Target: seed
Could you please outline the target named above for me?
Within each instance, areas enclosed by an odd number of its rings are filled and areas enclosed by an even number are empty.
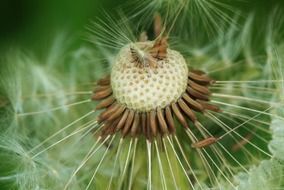
[[[214,137],[209,137],[205,139],[200,141],[193,144],[192,145],[193,148],[203,148],[207,146],[211,145],[217,142],[219,139]]]

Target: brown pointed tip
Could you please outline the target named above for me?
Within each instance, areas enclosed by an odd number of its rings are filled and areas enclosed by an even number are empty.
[[[197,100],[197,102],[198,102],[203,106],[205,110],[209,110],[215,112],[219,112],[219,113],[223,111],[217,106],[209,103],[205,101]]]
[[[140,126],[139,127],[140,117],[139,113],[136,112],[135,114],[133,123],[131,127],[130,132],[131,137],[133,137],[133,138],[137,136],[137,132]]]
[[[160,108],[158,108],[157,111],[157,116],[159,124],[159,127],[162,134],[167,134],[168,132],[167,124],[165,119],[164,116],[163,110]]]
[[[113,112],[107,119],[109,121],[113,120],[121,116],[122,116],[123,113],[126,107],[122,105],[120,105],[118,109]]]
[[[195,69],[192,69],[191,72],[192,72],[199,75],[206,75],[206,73],[204,71]]]
[[[100,86],[102,85],[97,85],[93,91],[93,93],[96,93],[104,90],[109,88],[110,86],[111,85],[106,85]]]
[[[186,120],[182,114],[176,103],[172,103],[172,104],[171,106],[174,113],[177,118],[182,125],[183,127],[188,128],[189,128],[189,127]]]
[[[181,109],[190,119],[193,123],[197,121],[196,115],[194,113],[182,99],[180,99],[179,101],[178,99],[178,104]]]
[[[152,136],[151,126],[150,117],[150,112],[147,112],[146,117],[146,138],[150,141],[151,141],[153,137],[152,138],[153,134]]]
[[[135,113],[133,110],[130,110],[130,111],[127,118],[124,126],[122,130],[122,134],[123,138],[125,138],[127,134],[128,134],[130,129],[133,122],[134,117]]]
[[[188,75],[188,77],[197,83],[203,85],[207,85],[212,83],[212,81],[215,81],[201,71],[190,71]]]
[[[190,107],[191,108],[195,110],[196,111],[203,112],[204,110],[203,106],[195,100],[190,97],[190,95],[185,92],[182,96],[182,97]]]
[[[107,97],[111,95],[112,94],[112,90],[111,87],[109,87],[105,89],[97,92],[92,96],[92,100],[99,100]]]
[[[205,95],[210,95],[211,93],[209,89],[208,90],[208,86],[202,85],[201,85],[197,83],[192,80],[188,80],[188,83],[189,87],[190,87],[201,93]]]
[[[126,109],[121,118],[119,122],[116,127],[116,131],[118,131],[124,127],[126,121],[130,110],[128,109]]]
[[[170,132],[171,133],[175,133],[175,131],[176,131],[174,122],[171,109],[170,106],[167,106],[165,110],[166,114],[166,118],[168,126],[168,128]]]
[[[209,101],[209,95],[204,94],[196,90],[189,86],[188,86],[186,90],[190,96],[194,98],[195,99],[203,100],[205,101]]]
[[[105,120],[111,116],[113,112],[117,111],[119,109],[120,105],[117,103],[115,103],[113,104],[105,110],[99,115],[99,120]]]
[[[141,119],[140,117],[141,123],[140,121],[141,125],[141,129],[142,133],[146,138],[147,136],[147,117],[146,113],[141,113]]]
[[[113,96],[109,96],[109,97],[103,100],[96,106],[96,110],[98,110],[106,108],[115,102],[115,98]]]
[[[154,137],[157,135],[157,124],[156,113],[153,109],[150,113],[150,119],[149,117],[150,121],[150,126],[152,134]]]

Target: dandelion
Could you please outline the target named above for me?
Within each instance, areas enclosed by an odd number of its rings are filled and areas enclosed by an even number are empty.
[[[0,100],[1,122],[6,124],[1,126],[0,155],[3,160],[10,160],[11,167],[2,162],[1,168],[5,168],[0,177],[0,184],[18,189],[170,189],[280,189],[284,187],[283,176],[284,169],[283,160],[283,96],[283,42],[279,40],[273,22],[278,19],[279,12],[274,12],[268,25],[263,48],[253,49],[253,34],[252,27],[254,16],[249,16],[241,29],[236,26],[238,17],[229,26],[225,25],[209,43],[198,47],[182,38],[184,33],[191,34],[182,24],[186,23],[184,19],[177,21],[179,17],[186,18],[186,14],[193,3],[207,14],[214,10],[215,15],[229,21],[219,9],[214,9],[213,5],[225,5],[214,1],[170,1],[155,2],[146,6],[130,18],[120,12],[121,20],[106,16],[107,22],[100,20],[88,28],[94,34],[88,39],[96,45],[96,53],[93,48],[83,47],[73,50],[66,50],[63,36],[58,36],[45,61],[13,51],[1,62],[15,65],[1,65],[1,89]],[[132,28],[131,21],[146,13],[151,13],[154,18],[151,27],[146,26],[138,33],[139,28]],[[164,9],[164,5],[174,11],[166,11],[159,15],[156,11]],[[206,15],[204,23],[208,23],[214,19]],[[57,53],[58,48],[69,53]],[[215,22],[211,23],[215,29],[219,25]]]

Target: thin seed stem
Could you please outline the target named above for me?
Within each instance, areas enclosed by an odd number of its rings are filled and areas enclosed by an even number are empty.
[[[238,84],[213,84],[213,86],[208,87],[211,89],[221,89],[226,90],[227,88],[225,87],[229,87],[234,89],[232,90],[238,90],[240,91],[245,89],[246,90],[250,90],[263,92],[270,93],[276,93],[281,91],[278,90],[273,88],[263,87],[254,86],[248,85],[244,84],[246,85]]]
[[[284,104],[268,101],[263,100],[252,98],[250,98],[242,96],[228,95],[226,94],[212,93],[213,98],[214,97],[227,98],[236,99],[243,100],[251,102],[256,102],[265,104],[279,106],[279,104],[282,105]]]
[[[72,174],[65,186],[64,189],[65,190],[66,190],[72,181],[72,180],[79,171],[86,163],[100,148],[109,138],[111,136],[107,136],[101,144],[96,148],[96,146],[101,139],[101,137],[99,137],[95,143],[91,148],[90,150],[83,159],[79,166],[77,168]]]
[[[34,158],[46,151],[57,145],[67,139],[85,130],[86,129],[91,128],[89,127],[93,127],[93,125],[97,122],[94,122],[90,124],[85,127],[84,127],[80,129],[75,130],[75,131],[61,139],[54,143],[49,146],[36,154],[31,158]]]
[[[47,109],[49,110],[36,111],[32,112],[20,113],[17,114],[18,117],[28,116],[40,114],[49,112],[54,111],[55,111],[68,107],[70,107],[83,104],[91,102],[91,100],[89,99],[87,100],[86,100],[74,103],[62,105],[57,107],[51,108]]]
[[[223,109],[222,113],[232,116],[237,118],[250,119],[250,117],[246,115],[234,113],[233,112],[225,111]],[[252,120],[258,123],[263,124],[267,126],[270,126],[270,123],[268,122],[266,122],[255,118]],[[257,128],[264,131],[265,132],[270,134],[271,132],[270,130],[266,130],[261,128],[257,126],[254,127],[258,127]]]
[[[257,114],[251,118],[242,123],[235,127],[230,130],[218,138],[220,139],[224,138],[226,136],[232,132],[233,132],[244,125],[252,120],[257,117],[261,115],[263,113],[259,113]],[[271,109],[271,107],[268,108],[262,112],[265,112]]]
[[[220,84],[231,83],[280,83],[284,82],[284,80],[254,80],[256,81],[252,80],[250,81],[216,81],[216,84]]]
[[[271,159],[272,155],[261,149],[253,143],[252,143],[235,131],[233,129],[232,132],[238,136],[249,144],[251,145],[258,150],[264,154],[270,157]],[[213,117],[223,125],[227,127],[229,129],[230,129],[229,126],[228,126],[223,122],[219,119],[217,118],[212,114],[209,114]]]
[[[210,114],[206,113],[205,116],[209,118],[219,126],[226,132],[231,129],[231,128],[227,126],[227,125],[212,114]],[[249,161],[249,158],[246,156],[248,155],[253,159],[255,159],[255,156],[251,154],[251,152],[245,147],[242,149],[240,149],[246,153],[245,155]],[[237,139],[236,138],[233,134],[230,134],[231,138],[238,144],[239,144],[239,140]],[[241,134],[240,136],[242,137]]]
[[[110,147],[115,137],[116,136],[113,136],[104,153],[101,159],[94,172],[85,190],[88,190],[93,180],[94,180],[97,173],[104,159],[107,154]]]
[[[204,149],[203,150],[204,152],[213,164],[224,178],[234,189],[235,187],[231,181],[229,179],[220,168],[212,158],[208,152]]]
[[[159,168],[160,174],[162,179],[162,183],[163,189],[167,190],[167,186],[166,183],[163,169],[161,160],[157,144],[157,141],[154,141],[154,143],[157,155]]]
[[[151,142],[147,140],[146,141],[147,145],[147,149],[148,163],[148,179],[147,190],[151,190],[152,188],[152,183],[151,179],[152,181],[151,177],[152,179],[151,172],[151,167],[152,169],[151,164],[151,158],[152,160],[151,155]]]
[[[178,155],[173,145],[173,144],[169,138],[170,137],[166,137],[168,141],[169,142],[172,149],[181,167],[190,185],[192,189],[195,189],[193,184],[192,183],[192,182],[187,173]]]
[[[213,100],[210,101],[213,103],[214,103],[228,106],[241,109],[244,110],[245,110],[258,113],[262,113],[262,114],[277,118],[283,120],[284,120],[284,118],[278,115],[265,112],[257,110],[242,106],[235,105],[222,102]]]
[[[267,140],[256,133],[255,130],[251,130],[251,129],[244,125],[243,128],[244,129],[252,134],[257,137],[264,142],[268,144],[269,143],[268,140]],[[252,121],[256,121],[254,120],[256,119],[252,118],[251,121],[247,122],[247,124],[252,126],[253,128],[254,126],[254,129],[260,130],[268,134],[271,134],[268,131],[268,130],[263,129],[259,126],[255,125],[257,124],[252,124]],[[236,119],[232,118],[228,118],[222,114],[220,114],[216,113],[222,117],[227,119],[237,124],[241,124],[241,122],[238,122]],[[237,119],[241,120],[243,122],[247,121],[247,120],[251,118],[249,117],[248,116],[245,120],[243,117],[238,117]]]
[[[44,144],[51,139],[56,136],[60,133],[62,132],[76,123],[87,117],[93,113],[95,112],[93,111],[91,111],[81,117],[72,122],[61,129],[52,135],[47,138],[39,144],[30,150],[28,151],[31,152],[35,150]]]
[[[130,173],[130,177],[128,186],[128,190],[131,190],[132,183],[133,177],[133,172],[135,164],[135,157],[137,145],[138,139],[137,137],[135,140],[133,151],[132,158],[132,160]]]
[[[120,190],[124,179],[127,167],[129,163],[130,154],[133,142],[133,138],[132,140],[131,138],[128,150],[126,159],[123,170],[119,184],[117,188],[119,190]]]
[[[54,96],[58,96],[59,97],[63,95],[65,96],[86,95],[90,95],[94,92],[90,91],[75,91],[73,92],[65,92],[61,94],[57,92],[51,93],[35,94],[36,95],[24,96],[21,98],[26,99],[31,99],[36,97],[37,98],[42,98]]]
[[[172,177],[174,183],[175,189],[179,189],[177,185],[177,184],[173,170],[169,157],[167,149],[165,140],[164,139],[163,137],[162,141],[163,139],[163,144],[165,151],[166,157],[170,170]]]
[[[221,188],[218,179],[215,174],[211,166],[207,160],[203,153],[200,149],[196,149],[200,157],[207,172],[211,183],[212,185],[216,182],[219,188]],[[191,132],[192,131],[188,129],[187,131],[186,129],[186,133],[190,140],[194,143],[196,143],[198,140],[195,135]],[[212,179],[212,175],[211,177],[210,173],[213,175],[214,179]]]
[[[115,171],[116,166],[119,154],[120,154],[121,147],[123,142],[125,142],[123,140],[125,139],[121,138],[119,142],[118,149],[115,157],[114,166],[112,172],[111,178],[108,185],[107,190],[110,190],[113,178]]]
[[[244,165],[240,164],[240,162],[228,151],[227,150],[222,144],[217,141],[218,145],[220,145],[223,150],[238,164],[239,164],[242,169],[248,173],[247,169],[242,166]],[[233,177],[233,174],[229,168],[227,161],[225,158],[221,158],[221,159],[227,167],[229,170],[229,171]],[[205,130],[208,135],[212,136],[212,134],[200,123],[202,129]],[[213,148],[215,149],[217,148],[213,145]],[[216,151],[218,150],[214,150]]]
[[[184,152],[180,143],[177,137],[178,136],[174,136],[174,138],[176,142],[183,157],[187,165],[190,170],[191,173],[200,187],[201,187],[201,185],[198,180],[197,175],[196,177],[195,173],[189,163],[188,159],[186,157],[185,152]]]

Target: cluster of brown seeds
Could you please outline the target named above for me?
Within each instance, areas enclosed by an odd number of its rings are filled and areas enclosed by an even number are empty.
[[[92,99],[99,102],[95,110],[103,110],[98,117],[98,122],[102,124],[101,137],[112,135],[120,131],[123,138],[129,136],[133,138],[142,135],[150,141],[157,136],[163,136],[169,134],[174,134],[176,130],[175,124],[175,120],[185,128],[189,128],[189,122],[196,126],[198,122],[195,112],[204,113],[207,109],[216,112],[221,111],[218,107],[209,103],[211,94],[208,88],[215,81],[203,72],[198,70],[188,71],[187,65],[184,59],[180,53],[168,48],[168,39],[167,35],[163,34],[162,20],[159,14],[154,15],[154,32],[156,39],[152,42],[148,40],[147,32],[143,32],[140,36],[140,42],[125,46],[118,55],[111,74],[98,81]],[[205,140],[215,142],[217,139],[213,137]],[[124,76],[125,70],[132,73],[126,77]],[[133,88],[134,80],[139,78],[143,81],[136,81]],[[150,76],[151,73],[157,76]],[[161,79],[157,80],[158,75]],[[202,145],[202,141],[198,146]],[[145,89],[145,92],[141,89]]]
[[[210,110],[216,112],[220,111],[218,107],[209,103],[210,92],[208,87],[215,82],[203,72],[197,70],[193,70],[188,72],[188,84],[186,90],[177,101],[170,104],[163,108],[158,108],[145,112],[137,111],[129,108],[125,105],[118,103],[113,95],[111,84],[110,75],[98,81],[92,99],[99,102],[96,108],[97,110],[104,109],[98,117],[98,121],[104,125],[101,131],[101,136],[104,137],[115,133],[121,130],[122,137],[130,136],[132,137],[136,137],[143,134],[147,139],[151,140],[158,135],[163,136],[169,134],[175,133],[176,129],[174,120],[176,119],[180,124],[186,128],[190,127],[189,126],[188,118],[195,126],[197,119],[195,112],[203,113],[206,110]]]

